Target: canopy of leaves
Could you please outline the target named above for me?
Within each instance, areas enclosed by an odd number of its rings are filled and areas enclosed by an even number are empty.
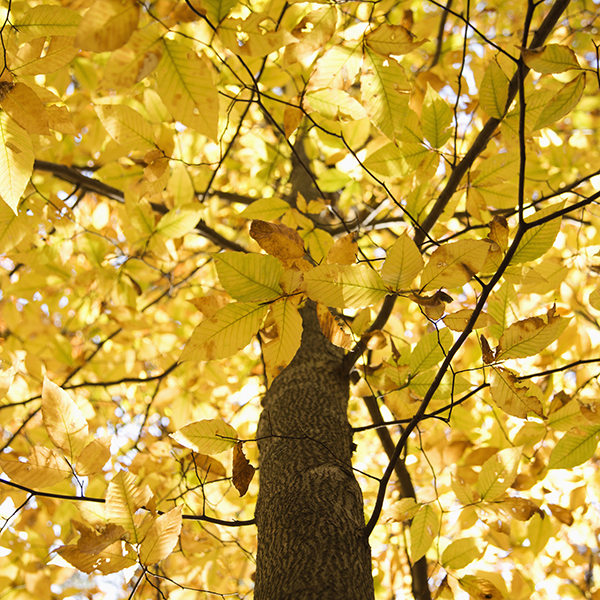
[[[253,519],[258,490],[256,432],[261,396],[297,354],[302,332],[301,306],[314,301],[324,334],[347,352],[347,370],[354,368],[349,417],[355,431],[355,467],[363,490],[378,598],[409,597],[412,563],[425,560],[421,583],[442,598],[599,598],[600,584],[597,445],[600,438],[600,113],[597,3],[581,0],[454,2],[427,0],[348,2],[261,0],[122,0],[25,0],[0,6],[0,411],[0,591],[2,598],[96,597],[111,585],[116,598],[251,597],[257,540]],[[395,480],[403,463],[410,486]],[[377,420],[389,422],[387,431],[371,427]]]

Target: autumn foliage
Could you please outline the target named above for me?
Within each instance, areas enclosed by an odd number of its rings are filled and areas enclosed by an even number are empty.
[[[256,439],[262,397],[301,347],[303,306],[314,307],[324,336],[346,352],[355,471],[364,497],[366,531],[372,548],[375,597],[493,599],[600,598],[598,442],[600,438],[600,229],[599,4],[583,0],[456,2],[425,0],[354,2],[259,0],[52,0],[11,1],[0,6],[0,434],[0,598],[41,600],[110,593],[119,598],[251,598],[257,545],[254,511],[261,478]]]

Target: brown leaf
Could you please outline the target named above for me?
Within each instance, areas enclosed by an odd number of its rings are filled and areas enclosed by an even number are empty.
[[[531,500],[524,498],[508,498],[500,503],[502,508],[506,514],[515,519],[521,521],[528,521],[535,514],[539,514],[542,518],[545,516],[542,510]]]
[[[496,215],[492,221],[488,225],[490,232],[488,237],[499,245],[503,252],[508,248],[508,241],[509,231],[508,222],[504,216]]]
[[[324,335],[330,340],[332,344],[345,349],[350,349],[352,346],[352,336],[348,332],[344,330],[344,326],[343,321],[337,321],[326,306],[321,303],[317,303],[317,315],[321,329]]]
[[[250,229],[250,235],[267,253],[284,261],[301,258],[306,254],[303,241],[297,231],[280,223],[270,223],[259,220],[253,220]]]
[[[483,362],[486,364],[491,364],[494,360],[494,353],[491,349],[485,337],[481,334],[480,339],[482,348]]]
[[[555,518],[562,523],[567,524],[565,525],[570,526],[574,523],[574,518],[570,510],[567,509],[555,504],[548,504],[548,507]]]
[[[254,476],[255,470],[246,458],[243,452],[243,442],[238,442],[234,448],[233,457],[233,469],[232,482],[240,494],[240,497],[246,494],[249,485]]]

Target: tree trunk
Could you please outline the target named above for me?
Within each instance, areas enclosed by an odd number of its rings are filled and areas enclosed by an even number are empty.
[[[304,326],[301,346],[290,365],[276,378],[265,397],[258,429],[260,460],[260,483],[256,514],[258,545],[255,600],[283,600],[324,599],[367,600],[374,599],[370,547],[364,536],[365,523],[362,494],[351,467],[352,434],[347,415],[349,384],[341,369],[343,353],[326,339],[321,332],[313,305],[309,302],[302,311]]]

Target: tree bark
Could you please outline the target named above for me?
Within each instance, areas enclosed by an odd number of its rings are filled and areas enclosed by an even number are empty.
[[[347,414],[349,379],[342,374],[343,352],[331,344],[321,332],[313,305],[308,303],[302,311],[304,327],[301,346],[290,365],[276,378],[265,396],[258,429],[260,460],[260,484],[256,512],[258,543],[255,600],[294,600],[323,599],[368,600],[374,598],[370,548],[364,533],[365,523],[362,494],[351,467],[352,433]]]

